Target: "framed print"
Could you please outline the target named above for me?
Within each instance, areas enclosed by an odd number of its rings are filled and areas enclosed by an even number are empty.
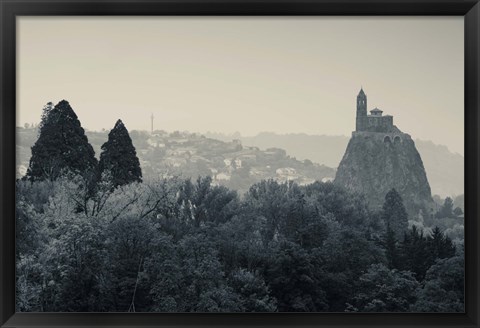
[[[259,326],[352,327],[359,326],[400,327],[478,327],[479,297],[478,195],[479,178],[479,5],[477,1],[266,1],[62,1],[0,1],[1,28],[0,239],[0,327],[114,327]]]

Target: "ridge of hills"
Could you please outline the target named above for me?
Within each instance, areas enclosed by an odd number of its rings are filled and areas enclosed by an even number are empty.
[[[144,177],[149,178],[161,175],[178,175],[195,178],[199,175],[211,175],[215,183],[245,192],[250,185],[262,179],[274,179],[279,181],[294,180],[301,184],[307,184],[315,180],[326,181],[333,180],[337,168],[347,147],[349,137],[343,136],[309,135],[301,133],[293,134],[279,134],[268,132],[262,132],[255,136],[242,136],[238,133],[229,135],[217,133],[199,133],[155,131],[153,136],[145,131],[132,130],[130,134],[140,160]],[[464,193],[464,157],[459,154],[450,152],[446,146],[437,145],[432,142],[416,139],[415,144],[421,156],[433,194],[443,197],[460,195]],[[31,153],[30,148],[37,140],[37,128],[26,128],[17,127],[17,175],[21,176],[27,168]],[[86,131],[87,136],[95,151],[97,158],[100,153],[100,147],[107,139],[108,131]]]
[[[139,158],[144,180],[177,176],[195,179],[199,176],[211,176],[213,185],[222,185],[238,191],[242,193],[247,191],[251,185],[265,179],[272,179],[280,182],[289,181],[294,181],[301,185],[312,183],[317,180],[322,181],[329,181],[334,179],[335,169],[307,160],[300,161],[288,155],[284,149],[272,147],[263,150],[254,146],[243,146],[239,140],[223,141],[206,137],[197,133],[156,131],[152,134],[145,131],[131,130],[130,136]],[[31,154],[30,150],[37,138],[37,129],[17,128],[17,177],[23,176],[29,164]],[[108,131],[85,131],[98,159],[101,150],[101,146],[108,138]]]
[[[303,133],[281,134],[269,132],[263,132],[253,136],[244,137],[237,133],[230,135],[215,133],[210,133],[204,134],[208,137],[215,138],[221,140],[230,140],[233,138],[241,140],[244,145],[254,145],[262,149],[274,146],[284,149],[291,156],[293,156],[300,160],[308,159],[316,163],[320,163],[330,167],[337,168],[346,150],[350,137],[344,136],[309,135]],[[427,175],[428,180],[432,191],[432,195],[438,195],[444,198],[448,196],[451,197],[464,194],[464,156],[451,152],[445,145],[438,145],[430,141],[415,139],[415,145],[421,156]]]

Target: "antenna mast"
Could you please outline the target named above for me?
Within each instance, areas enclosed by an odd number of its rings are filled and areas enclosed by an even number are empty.
[[[151,117],[151,134],[153,134],[154,129],[153,131],[154,124],[153,126],[154,122],[154,116],[152,112]]]

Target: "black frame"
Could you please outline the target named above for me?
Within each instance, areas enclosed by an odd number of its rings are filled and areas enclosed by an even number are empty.
[[[480,327],[479,322],[480,303],[479,268],[480,257],[478,237],[480,233],[478,221],[480,154],[479,78],[480,48],[480,5],[477,0],[252,0],[139,0],[0,0],[0,99],[1,103],[0,118],[0,321],[1,327],[184,327],[190,326],[207,327],[239,326],[260,327],[270,326],[311,327],[388,327]],[[267,15],[457,15],[465,17],[465,210],[466,214],[465,231],[466,282],[465,297],[465,314],[418,314],[316,313],[199,314],[145,313],[15,313],[15,175],[16,41],[16,15]]]

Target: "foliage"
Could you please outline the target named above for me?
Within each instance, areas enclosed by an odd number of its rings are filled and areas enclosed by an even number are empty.
[[[272,262],[267,271],[267,278],[273,296],[277,299],[279,312],[286,312],[291,311],[296,312],[320,312],[328,309],[325,292],[321,288],[321,276],[322,271],[317,269],[320,267],[317,259],[304,249],[297,244],[287,241],[281,243],[278,249],[275,253]]]
[[[454,203],[452,198],[448,197],[447,196],[442,206],[438,211],[436,214],[436,217],[439,218],[450,218],[454,217],[454,212],[453,214],[454,207]]]
[[[74,173],[86,176],[94,174],[97,168],[97,163],[92,146],[88,142],[88,140],[77,116],[67,101],[63,100],[52,109],[50,104],[45,108],[40,126],[38,139],[32,148],[32,154],[26,176],[32,180],[56,180],[64,171],[70,171]]]
[[[135,148],[132,143],[132,141],[126,128],[122,121],[118,120],[113,128],[108,135],[108,141],[101,146],[102,152],[100,155],[99,168],[99,174],[108,173],[112,181],[113,187],[119,186],[134,182],[142,182],[142,173],[139,161],[137,157]]]
[[[385,254],[387,262],[388,269],[400,268],[400,258],[398,246],[398,242],[395,235],[394,231],[389,227],[387,228],[383,242],[383,246],[385,247]]]
[[[436,262],[427,272],[425,281],[417,292],[418,296],[417,302],[412,305],[412,310],[420,312],[460,312],[464,311],[464,267],[465,263],[463,254],[443,259]]]
[[[444,235],[439,228],[434,228],[432,236],[424,236],[423,231],[418,231],[414,226],[410,231],[404,235],[403,241],[399,244],[400,262],[399,268],[411,271],[416,275],[417,280],[422,281],[425,277],[427,270],[434,264],[437,259],[447,258],[455,255],[455,247],[449,237]]]
[[[112,180],[105,171],[103,178],[98,181],[93,193],[83,175],[65,174],[52,181],[17,181],[17,307],[18,311],[181,312],[217,312],[330,311],[334,312],[353,311],[460,311],[463,307],[463,255],[440,229],[432,229],[432,235],[424,235],[414,228],[398,238],[389,227],[382,224],[381,216],[371,211],[361,195],[351,193],[330,183],[316,183],[305,186],[268,180],[253,185],[243,198],[227,188],[213,185],[210,177],[199,177],[196,181],[173,178],[144,182],[133,182],[113,188]]]
[[[393,231],[394,234],[399,237],[407,230],[408,226],[408,216],[405,207],[404,207],[402,198],[398,192],[394,188],[387,193],[385,197],[385,201],[382,208],[382,218],[384,221],[386,226]]]
[[[347,309],[350,311],[359,312],[408,312],[410,306],[416,299],[415,290],[419,285],[412,272],[408,271],[398,271],[395,269],[390,270],[382,264],[372,264],[366,273],[361,276],[357,284],[357,289],[360,290],[353,298]]]
[[[276,170],[268,165],[271,172],[259,172],[254,166],[256,161],[299,169],[298,164],[313,170],[315,166],[310,162],[301,163],[288,157],[281,149],[251,150],[256,155],[229,166],[230,182],[248,191],[242,196],[211,179],[206,159],[186,152],[187,164],[182,168],[192,172],[199,167],[204,175],[192,180],[164,174],[169,178],[142,181],[142,171],[130,136],[122,121],[118,120],[102,147],[99,164],[74,111],[65,100],[54,106],[50,102],[44,108],[37,141],[34,146],[26,178],[16,181],[16,307],[21,312],[301,312],[409,312],[462,312],[464,298],[463,211],[448,197],[437,214],[437,227],[424,227],[422,215],[408,231],[408,218],[402,199],[395,189],[388,192],[381,212],[370,208],[363,195],[350,192],[334,184],[317,182],[304,186],[289,181],[282,183],[269,179],[254,183],[256,174],[274,175]],[[215,165],[225,166],[221,153],[242,151],[242,146],[236,143],[223,143],[195,136],[190,140],[177,131],[170,136],[185,145],[202,144],[202,155],[210,154]],[[148,135],[136,132],[131,136],[143,146],[150,145]],[[157,151],[163,155],[168,153],[159,147],[157,138]]]

